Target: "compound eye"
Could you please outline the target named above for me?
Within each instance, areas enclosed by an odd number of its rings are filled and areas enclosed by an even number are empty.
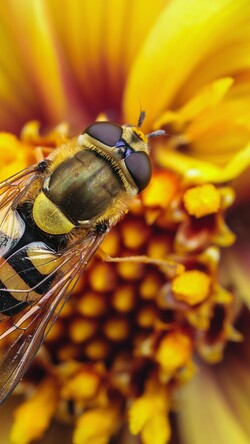
[[[151,163],[149,157],[146,153],[142,152],[135,152],[128,156],[125,160],[126,166],[135,183],[138,188],[139,192],[143,190],[147,186],[150,181],[152,173],[152,168]]]
[[[97,122],[93,124],[86,128],[84,132],[102,143],[111,147],[116,145],[115,144],[120,140],[122,133],[122,128],[118,125],[113,123],[105,122]]]

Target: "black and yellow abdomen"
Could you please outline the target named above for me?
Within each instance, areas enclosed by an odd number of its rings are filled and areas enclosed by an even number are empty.
[[[33,217],[38,227],[47,233],[54,234],[67,234],[76,226],[84,222],[92,221],[101,215],[111,206],[114,199],[120,194],[123,189],[123,184],[118,174],[111,166],[108,160],[101,156],[95,151],[89,149],[85,149],[78,152],[72,157],[67,159],[60,163],[52,173],[48,182],[42,191],[35,200],[33,210]]]
[[[56,253],[65,246],[66,241],[63,236],[56,236],[45,239],[34,224],[30,220],[30,207],[28,205],[18,210],[21,217],[25,222],[25,230],[19,242],[4,257],[0,257],[0,321],[7,317],[11,317],[21,312],[30,305],[40,299],[42,295],[48,291],[55,276],[52,272],[58,265]],[[41,266],[41,263],[48,265]]]

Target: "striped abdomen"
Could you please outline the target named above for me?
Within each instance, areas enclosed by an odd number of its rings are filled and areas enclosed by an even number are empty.
[[[54,246],[50,238],[49,247],[41,237],[39,232],[33,224],[27,223],[22,237],[12,250],[4,257],[0,258],[0,320],[13,316],[23,310],[29,305],[40,299],[42,295],[48,291],[55,276],[53,272],[59,264],[59,260],[56,254],[59,239],[55,237]],[[22,209],[21,214],[22,218],[26,219],[28,209]]]

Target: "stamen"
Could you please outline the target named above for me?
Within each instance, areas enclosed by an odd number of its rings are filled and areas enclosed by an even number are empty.
[[[98,375],[93,372],[87,371],[82,371],[72,378],[71,377],[63,387],[61,393],[62,398],[67,399],[72,399],[79,400],[88,399],[94,397],[96,394],[100,383],[100,379]]]
[[[187,303],[190,305],[194,305],[199,303],[203,301],[208,296],[210,288],[211,283],[211,279],[204,273],[198,270],[190,270],[192,271],[187,271],[178,276],[173,280],[172,287],[176,299]]]
[[[97,327],[96,323],[93,321],[88,319],[84,319],[78,318],[80,319],[73,319],[69,327],[69,334],[72,341],[77,344],[87,340],[93,336],[96,331]]]
[[[114,341],[119,341],[124,340],[128,337],[130,330],[130,326],[128,320],[129,319],[116,317],[117,318],[112,318],[108,319],[104,326],[104,332],[107,338]]]
[[[84,316],[98,317],[103,315],[107,309],[105,299],[102,295],[102,294],[90,291],[85,293],[84,294],[80,299],[77,306],[78,310],[78,312]]]
[[[171,373],[175,369],[182,367],[186,364],[190,357],[192,345],[190,338],[182,332],[177,331],[166,335],[161,341],[158,349],[156,355],[156,359],[167,373]]]
[[[128,284],[124,284],[124,285],[118,287],[114,293],[112,300],[112,304],[114,308],[118,311],[122,313],[125,313],[131,311],[134,307],[136,301],[135,300],[135,289],[133,285]]]
[[[207,185],[198,186],[190,189],[186,191],[183,198],[184,202],[184,206],[189,214],[198,218],[211,214],[216,213],[220,207],[221,199],[219,191],[211,184],[205,184]]]

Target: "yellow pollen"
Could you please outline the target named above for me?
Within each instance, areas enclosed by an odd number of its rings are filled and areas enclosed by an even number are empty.
[[[116,229],[112,229],[112,231],[107,235],[102,243],[102,248],[107,254],[111,256],[115,256],[118,255],[119,248],[120,244],[120,237],[118,232]]]
[[[211,214],[215,213],[219,210],[221,201],[220,192],[214,187],[216,186],[209,184],[205,184],[207,185],[198,186],[190,189],[185,192],[184,197],[184,205],[186,209],[189,214],[198,218]]]
[[[166,208],[169,204],[173,198],[175,193],[178,188],[177,178],[171,173],[164,171],[159,171],[154,173],[148,186],[142,194],[142,200],[144,204],[149,207],[155,207]]]
[[[48,341],[52,342],[58,340],[63,332],[63,326],[59,319],[58,319],[51,329],[46,337],[46,341]]]
[[[82,371],[81,373],[69,379],[63,387],[61,393],[62,398],[66,399],[70,399],[79,400],[93,398],[96,394],[99,387],[100,381],[98,375],[89,371]]]
[[[73,308],[70,300],[65,304],[64,305],[60,313],[60,317],[65,318],[69,317],[71,316],[73,312]]]
[[[211,282],[210,277],[204,273],[198,270],[190,270],[192,271],[187,271],[176,277],[173,281],[172,285],[172,289],[177,300],[185,302],[190,305],[194,305],[199,303],[206,299],[209,293]]]
[[[120,312],[124,313],[128,312],[133,309],[135,301],[135,291],[133,286],[128,284],[129,285],[125,285],[119,286],[113,295],[112,302],[113,307]]]
[[[159,289],[160,291],[161,283],[159,277],[155,274],[148,274],[143,280],[141,284],[139,289],[140,293],[140,296],[144,299],[154,299],[158,293]]]
[[[177,369],[183,366],[187,363],[189,359],[191,354],[192,344],[190,338],[186,335],[181,332],[172,332],[166,335],[161,341],[158,349],[156,353],[156,359],[160,364],[165,371],[169,373],[173,372]]]
[[[147,251],[147,255],[152,258],[157,259],[161,259],[166,258],[170,250],[170,240],[168,244],[168,240],[166,236],[165,237],[161,236],[155,236],[148,241]]]
[[[140,248],[141,247],[145,244],[150,233],[148,228],[141,222],[143,221],[126,221],[122,226],[122,236],[123,242],[125,247],[132,249]]]
[[[78,351],[76,347],[71,344],[70,345],[66,345],[62,347],[60,347],[57,353],[57,356],[59,360],[63,362],[65,361],[69,361],[76,358],[78,354]]]
[[[73,294],[79,294],[79,293],[81,294],[82,289],[86,283],[87,279],[86,273],[85,275],[84,273],[81,277],[81,279],[78,279],[75,284],[73,290]],[[68,304],[68,303],[64,305],[67,306],[68,306]]]
[[[94,265],[91,269],[89,275],[89,282],[93,290],[99,292],[97,291],[103,292],[110,291],[114,289],[116,285],[116,276],[115,274],[113,265],[101,262]]]
[[[86,292],[80,299],[77,306],[78,310],[78,312],[84,316],[89,316],[96,317],[101,316],[105,313],[106,309],[106,302],[104,297],[102,294],[93,292]]]
[[[130,330],[128,320],[126,319],[110,319],[105,323],[104,328],[104,332],[106,336],[110,339],[114,341],[119,341],[123,340],[127,338]]]
[[[69,334],[72,341],[76,343],[81,343],[85,341],[91,337],[96,331],[96,326],[95,322],[92,321],[87,319],[82,319],[78,318],[80,319],[74,319],[71,323],[69,327]]]
[[[124,262],[118,263],[117,268],[119,276],[125,279],[126,280],[131,280],[138,279],[142,277],[144,268],[142,264],[130,262],[128,261],[129,262]]]
[[[157,315],[153,307],[145,307],[140,310],[137,316],[137,322],[139,326],[143,328],[147,328],[152,327],[157,317]]]
[[[105,341],[101,339],[97,339],[92,341],[86,346],[85,351],[88,357],[95,360],[102,359],[106,358],[110,348],[108,343]]]

